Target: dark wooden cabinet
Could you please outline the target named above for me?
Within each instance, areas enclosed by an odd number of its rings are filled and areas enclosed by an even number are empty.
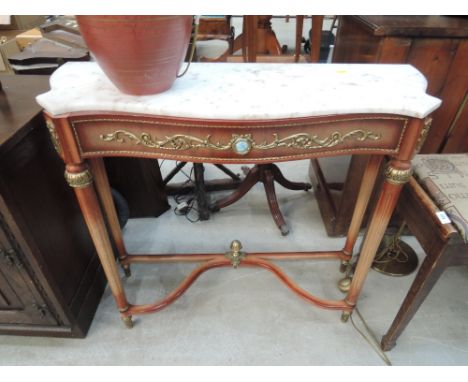
[[[468,107],[467,103],[468,75],[468,19],[464,17],[425,16],[340,16],[333,58],[334,63],[385,63],[389,64],[406,63],[413,65],[426,76],[428,83],[428,93],[443,100],[441,107],[434,112],[431,130],[422,148],[421,153],[452,152],[468,152]],[[356,200],[358,190],[357,186],[361,181],[366,162],[366,157],[353,156],[343,185],[334,191],[316,168],[312,168],[311,179],[315,186],[317,198],[324,223],[330,236],[345,235],[351,219],[351,212]]]
[[[158,160],[154,159],[109,157],[104,159],[110,184],[116,190],[123,196],[128,203],[130,218],[151,217],[157,217],[170,209],[165,190],[159,166]]]
[[[106,284],[102,270],[74,195],[64,180],[63,174],[64,168],[50,140],[40,108],[35,101],[36,95],[49,89],[47,76],[0,76],[3,89],[0,94],[0,334],[40,335],[74,337],[84,337],[88,330]]]
[[[35,325],[44,326],[58,326],[58,321],[50,311],[48,305],[41,292],[40,284],[36,282],[34,275],[29,269],[23,258],[23,253],[18,242],[12,233],[4,215],[0,213],[0,326],[18,325],[25,326],[31,326]],[[0,200],[1,209],[5,212],[4,200]]]

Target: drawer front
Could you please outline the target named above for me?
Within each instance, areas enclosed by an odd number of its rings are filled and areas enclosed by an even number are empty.
[[[339,116],[279,121],[247,121],[243,122],[223,121],[191,121],[166,118],[153,119],[141,117],[123,116],[118,117],[92,116],[71,118],[70,123],[82,157],[113,156],[132,156],[182,160],[196,162],[227,163],[264,163],[312,158],[319,156],[355,154],[398,154],[402,137],[408,122],[407,118],[403,117],[385,115],[373,117],[356,115],[354,116]]]

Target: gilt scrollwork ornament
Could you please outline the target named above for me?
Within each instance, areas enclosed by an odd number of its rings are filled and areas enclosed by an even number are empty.
[[[196,149],[231,150],[240,155],[246,155],[252,150],[268,150],[282,147],[309,150],[334,147],[350,139],[360,141],[381,139],[381,134],[370,131],[360,130],[354,130],[343,134],[343,133],[336,131],[323,138],[309,133],[300,133],[281,138],[275,133],[271,141],[256,142],[251,134],[232,134],[230,140],[226,142],[216,141],[212,141],[210,134],[203,138],[182,134],[177,134],[160,139],[151,136],[151,134],[144,132],[138,135],[126,130],[118,130],[112,133],[104,134],[100,135],[100,139],[105,142],[114,142],[122,144],[130,143],[156,149],[167,150],[174,150],[178,151]]]
[[[51,120],[47,120],[46,123],[53,145],[58,154],[60,155],[62,151],[57,132],[55,128],[54,124]]]
[[[71,187],[76,188],[82,188],[92,184],[93,180],[93,178],[89,170],[88,169],[84,170],[84,171],[76,173],[72,173],[67,171],[65,171],[65,178],[67,182]]]
[[[429,133],[432,123],[433,119],[431,117],[427,117],[424,121],[424,124],[422,129],[417,143],[416,146],[415,152],[418,153],[421,149]]]

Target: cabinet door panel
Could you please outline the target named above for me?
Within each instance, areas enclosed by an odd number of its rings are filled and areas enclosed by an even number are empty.
[[[25,261],[21,249],[9,230],[3,215],[0,212],[0,327],[5,324],[46,325],[57,325],[57,322],[49,310],[37,287]]]

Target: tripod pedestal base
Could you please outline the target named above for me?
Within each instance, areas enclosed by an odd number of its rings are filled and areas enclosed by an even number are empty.
[[[312,187],[309,183],[291,182],[285,178],[276,164],[262,164],[256,165],[250,169],[245,178],[237,190],[228,196],[213,203],[211,207],[211,211],[217,211],[234,203],[239,200],[258,182],[263,182],[270,211],[276,224],[280,230],[283,237],[289,233],[289,229],[279,208],[274,185],[275,181],[284,187],[293,190],[308,190]]]
[[[414,250],[409,245],[393,235],[385,235],[378,249],[376,257],[372,265],[372,269],[389,276],[403,276],[408,275],[415,271],[418,265],[418,258]]]

